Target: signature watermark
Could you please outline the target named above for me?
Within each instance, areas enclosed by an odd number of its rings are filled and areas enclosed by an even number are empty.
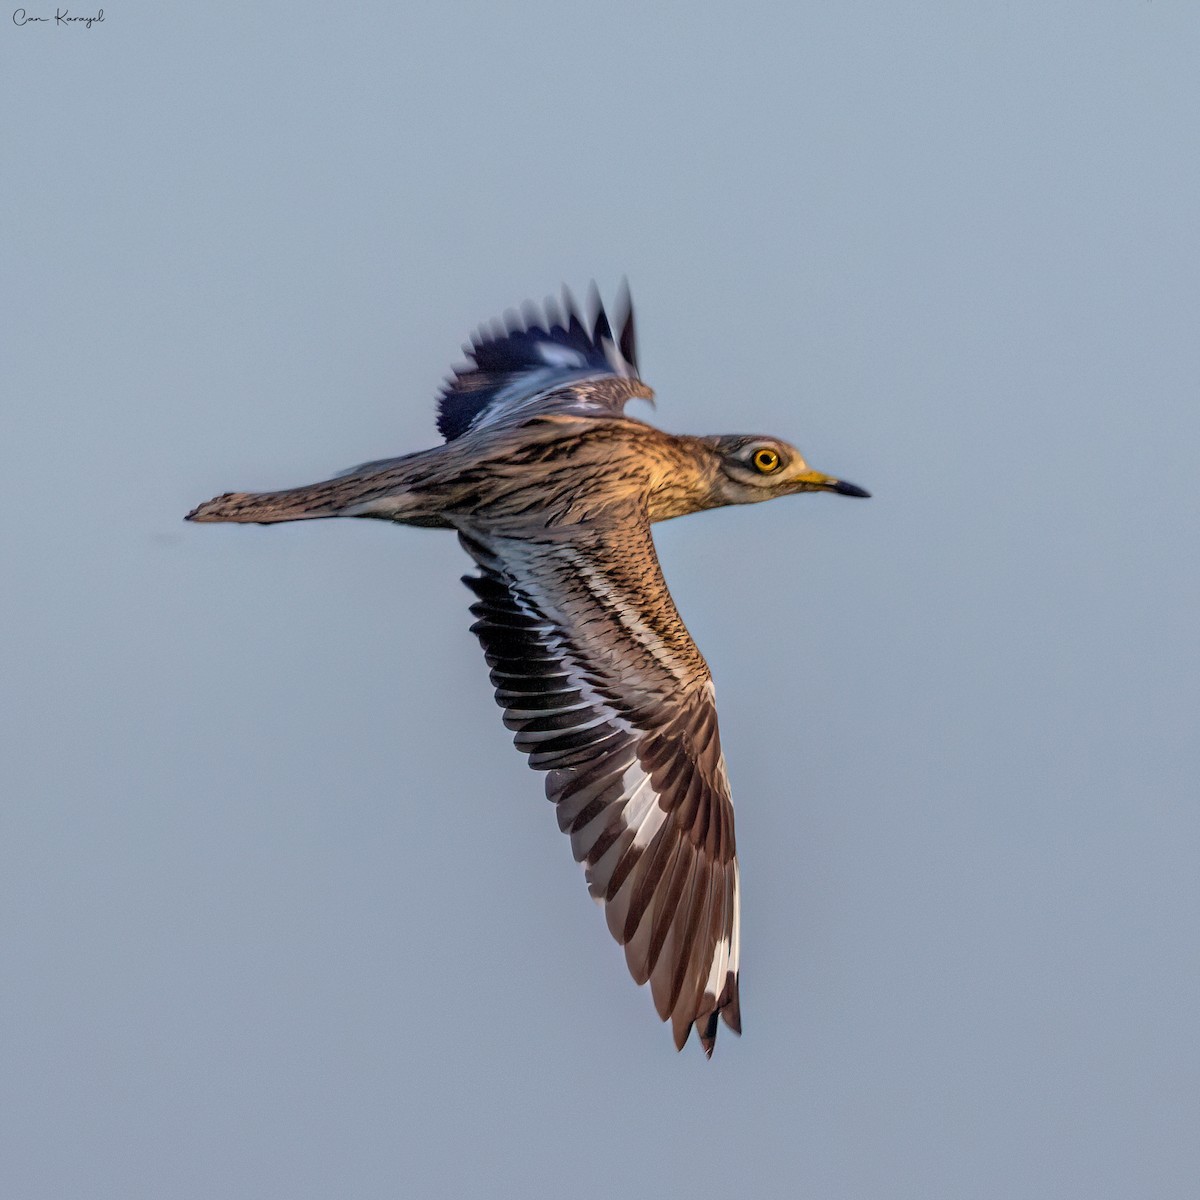
[[[30,15],[25,8],[17,8],[12,15],[13,23],[18,26],[33,24],[54,24],[60,26],[81,25],[89,29],[95,24],[104,22],[105,18],[104,9],[99,9],[93,16],[72,16],[69,9],[56,8],[53,16],[44,16]]]

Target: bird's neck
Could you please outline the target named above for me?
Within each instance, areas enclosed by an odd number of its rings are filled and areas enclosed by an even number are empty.
[[[717,469],[712,451],[699,437],[665,435],[654,448],[652,478],[648,502],[649,518],[653,522],[675,518],[719,506],[726,502],[716,496],[714,484]]]

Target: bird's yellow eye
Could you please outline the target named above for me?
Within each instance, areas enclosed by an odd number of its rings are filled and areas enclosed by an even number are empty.
[[[771,473],[778,469],[780,462],[780,455],[775,451],[768,448],[760,448],[753,456],[753,464],[758,471],[765,474]]]

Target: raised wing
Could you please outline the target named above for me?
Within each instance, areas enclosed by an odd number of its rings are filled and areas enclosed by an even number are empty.
[[[585,871],[591,895],[604,905],[609,931],[624,948],[629,969],[638,984],[649,982],[659,1017],[671,1020],[677,1048],[682,1048],[693,1025],[711,1056],[720,1015],[734,1032],[741,1032],[738,986],[739,902],[733,814],[708,668],[675,610],[655,555],[646,519],[624,510],[602,523],[552,528],[512,537],[460,523],[460,540],[482,569],[464,580],[478,598],[472,609],[506,725],[533,768],[548,772],[546,791]]]
[[[592,302],[593,318],[585,323],[566,289],[562,306],[548,298],[543,311],[528,303],[520,314],[511,309],[503,322],[481,329],[464,349],[471,362],[455,370],[442,389],[438,410],[438,430],[448,442],[471,430],[502,422],[540,407],[565,412],[622,412],[625,403],[634,396],[651,399],[653,394],[637,376],[635,325],[632,304],[627,287],[622,287],[615,312],[619,333],[616,337],[593,285]],[[582,385],[602,379],[625,381],[623,387],[590,388]]]

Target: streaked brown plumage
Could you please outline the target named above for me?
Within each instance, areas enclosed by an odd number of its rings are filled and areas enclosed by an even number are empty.
[[[649,982],[655,1006],[681,1048],[694,1024],[707,1054],[713,1051],[719,1017],[740,1033],[738,873],[731,802],[708,668],[677,613],[655,555],[649,527],[655,522],[719,506],[820,489],[865,497],[863,490],[811,470],[794,448],[769,436],[676,437],[623,414],[627,401],[654,395],[638,377],[632,307],[625,292],[618,339],[597,299],[593,320],[585,326],[567,295],[562,311],[553,302],[478,334],[468,351],[472,361],[447,381],[438,410],[445,446],[372,463],[322,483],[275,493],[228,493],[194,509],[189,521],[270,523],[338,516],[367,517],[455,530],[480,572],[464,579],[477,598],[471,609],[506,725],[533,768],[547,772],[546,794],[556,804],[558,819],[638,983]]]

